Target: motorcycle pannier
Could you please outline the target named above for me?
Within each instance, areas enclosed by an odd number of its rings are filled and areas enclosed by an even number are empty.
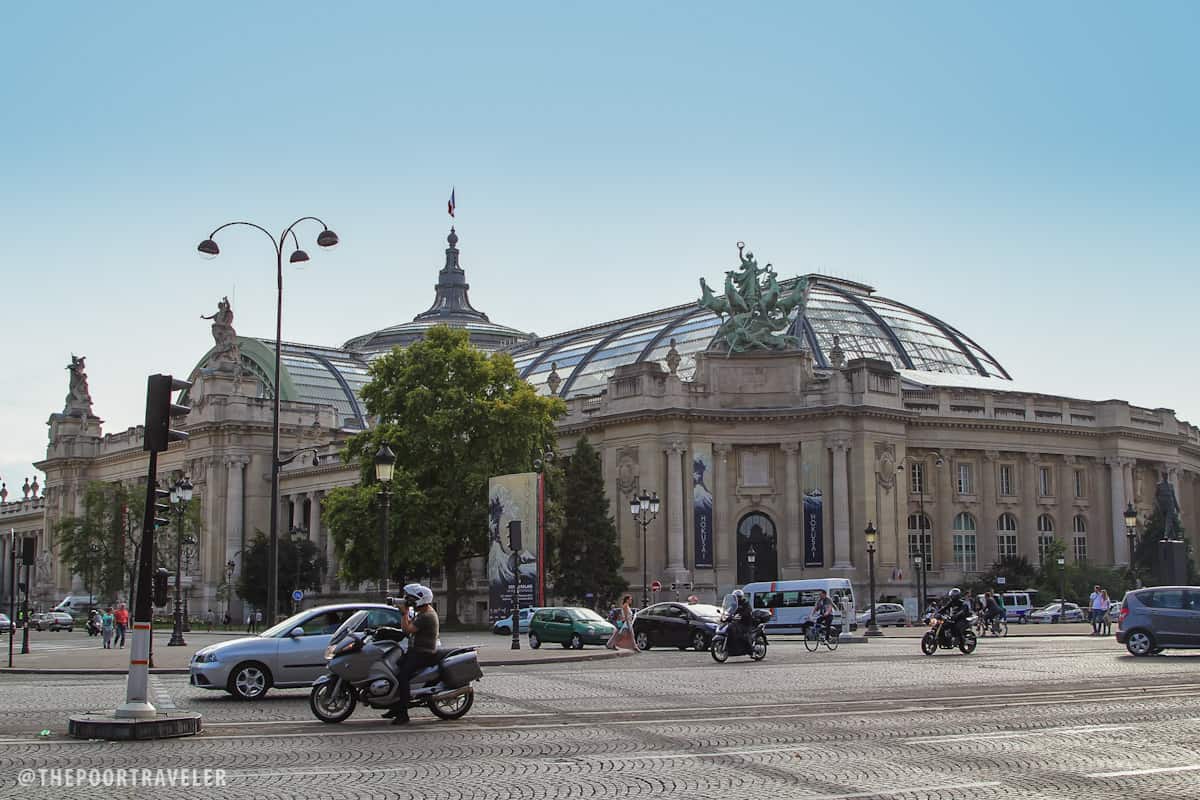
[[[459,688],[467,685],[472,681],[480,679],[482,674],[475,651],[451,656],[442,661],[440,665],[442,676],[448,688]]]

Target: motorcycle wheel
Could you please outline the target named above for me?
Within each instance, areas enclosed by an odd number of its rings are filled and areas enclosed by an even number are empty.
[[[462,717],[469,711],[473,704],[474,693],[473,688],[464,694],[445,702],[430,701],[429,708],[433,714],[443,720],[454,720]]]
[[[809,652],[814,652],[819,648],[820,644],[817,634],[813,627],[811,626],[806,629],[804,636],[804,645]]]
[[[356,706],[356,699],[354,694],[349,691],[345,681],[325,683],[312,689],[309,700],[311,709],[315,717],[325,723],[334,724],[342,722],[352,714]],[[339,691],[334,694],[335,684]]]
[[[934,632],[930,631],[925,634],[921,640],[921,648],[923,653],[928,656],[934,655],[938,648],[937,638]]]
[[[755,661],[760,661],[764,659],[767,653],[767,643],[765,637],[757,635],[752,645],[750,655],[751,659]]]
[[[977,638],[973,631],[968,631],[964,632],[958,644],[960,651],[964,654],[970,654],[976,649],[977,643]]]
[[[719,663],[723,663],[727,660],[728,656],[725,637],[715,637],[711,645],[710,652],[714,660]]]

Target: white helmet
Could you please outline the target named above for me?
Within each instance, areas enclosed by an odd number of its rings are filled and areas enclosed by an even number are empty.
[[[740,601],[745,598],[745,592],[741,589],[734,589],[731,594],[735,601]]]
[[[411,583],[404,586],[403,590],[406,599],[410,605],[419,607],[432,604],[434,597],[431,589],[419,583]]]
[[[949,598],[954,599],[958,598],[961,594],[961,590],[957,588],[951,588],[948,594]]]

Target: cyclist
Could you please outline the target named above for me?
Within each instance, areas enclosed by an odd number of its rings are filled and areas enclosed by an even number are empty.
[[[986,626],[990,629],[996,631],[995,624],[1004,618],[1004,611],[998,600],[990,590],[985,593],[984,608],[984,618]]]
[[[832,628],[832,622],[834,614],[834,604],[825,589],[819,590],[819,595],[810,614],[810,622],[823,628],[828,636]]]

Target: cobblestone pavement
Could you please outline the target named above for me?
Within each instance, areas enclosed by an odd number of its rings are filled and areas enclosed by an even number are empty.
[[[616,661],[487,669],[471,714],[457,722],[442,722],[419,710],[408,728],[395,729],[361,707],[348,722],[333,727],[312,720],[304,691],[279,691],[254,704],[187,687],[185,676],[154,675],[154,686],[179,707],[202,712],[206,730],[198,737],[137,744],[74,741],[64,737],[66,714],[88,708],[112,708],[123,699],[124,680],[107,676],[3,676],[0,706],[0,797],[13,796],[23,769],[183,768],[224,770],[224,786],[171,791],[225,798],[522,798],[645,797],[830,800],[944,798],[1047,800],[1069,798],[1200,798],[1200,653],[1133,659],[1110,639],[1013,637],[982,642],[972,657],[947,651],[925,658],[913,639],[891,638],[810,654],[796,642],[773,643],[766,661],[756,664],[738,658],[720,666],[702,653],[657,650]],[[21,798],[92,796],[150,797],[163,794],[162,788],[72,788],[43,786],[38,779],[18,792]],[[33,735],[44,727],[55,732],[46,740]]]

